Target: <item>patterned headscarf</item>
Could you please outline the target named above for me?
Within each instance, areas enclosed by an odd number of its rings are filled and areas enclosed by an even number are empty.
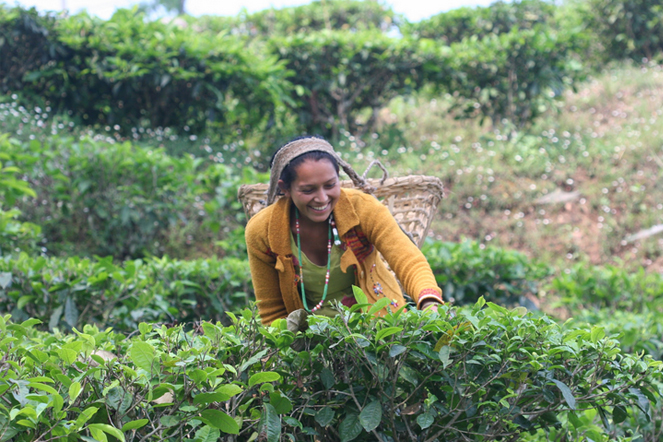
[[[334,150],[331,144],[325,140],[320,138],[310,137],[296,140],[289,143],[282,147],[275,155],[271,168],[270,181],[267,196],[267,205],[271,205],[276,200],[278,193],[278,182],[284,169],[297,157],[307,152],[318,151],[326,152],[332,156],[346,173],[357,187],[369,193],[371,188],[352,168],[349,164],[344,161]]]

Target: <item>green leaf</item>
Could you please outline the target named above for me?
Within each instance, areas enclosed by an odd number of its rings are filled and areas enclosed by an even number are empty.
[[[206,405],[213,402],[223,402],[229,400],[231,396],[221,393],[214,392],[212,393],[201,393],[195,396],[193,400],[193,405]]]
[[[322,427],[327,427],[331,423],[333,419],[335,414],[332,408],[327,406],[321,409],[316,413],[315,418],[316,422]]]
[[[153,328],[152,324],[145,323],[141,322],[140,324],[139,322],[139,330],[142,335],[144,335],[151,332]]]
[[[71,384],[69,388],[69,401],[71,405],[76,399],[80,393],[82,388],[80,382],[76,381]]]
[[[401,354],[407,350],[407,347],[397,344],[391,347],[389,352],[389,356],[391,357],[395,357]]]
[[[51,403],[53,407],[53,412],[56,417],[60,411],[61,411],[64,404],[64,400],[60,394],[56,394],[52,396],[52,400]]]
[[[288,416],[284,416],[283,419],[286,424],[292,427],[295,427],[300,429],[301,431],[303,428],[303,426],[300,421],[295,418]]]
[[[90,434],[91,434],[94,441],[99,442],[108,442],[108,440],[106,434],[102,429],[92,426],[89,427]]]
[[[64,312],[65,321],[72,327],[75,327],[78,321],[79,313],[72,296],[68,296],[65,301]]]
[[[278,373],[274,372],[261,372],[255,374],[249,378],[248,384],[250,388],[257,384],[261,383],[278,381],[282,377]]]
[[[429,428],[434,422],[434,414],[429,411],[428,411],[417,416],[416,420],[418,425],[420,426],[422,430]]]
[[[217,442],[220,438],[220,433],[219,429],[212,427],[208,425],[204,425],[204,426],[197,430],[194,437],[194,442]]]
[[[76,420],[75,424],[75,428],[80,428],[98,411],[98,407],[89,407],[83,411],[78,417]]]
[[[293,408],[292,403],[288,397],[284,396],[279,392],[270,393],[270,403],[274,408],[278,414],[283,415],[289,413]]]
[[[281,422],[277,412],[271,404],[264,404],[264,408],[261,420],[261,423],[267,435],[267,442],[277,442],[280,440],[281,430]]]
[[[0,274],[0,288],[5,289],[7,289],[10,285],[12,281],[12,273],[7,272],[3,272],[1,273]]]
[[[326,367],[321,370],[320,374],[320,378],[326,390],[330,389],[334,386],[335,382],[334,374]]]
[[[410,366],[403,365],[399,371],[399,376],[403,378],[405,380],[416,386],[419,384],[419,379],[416,371],[409,367]]]
[[[361,288],[353,285],[352,287],[353,291],[353,294],[357,303],[358,304],[362,305],[364,304],[368,304],[368,300],[365,294]]]
[[[74,350],[69,348],[62,348],[57,350],[57,352],[60,357],[63,361],[69,365],[73,364],[76,360],[79,353]]]
[[[224,384],[217,387],[216,386],[215,392],[221,393],[229,396],[232,397],[242,392],[243,390],[239,385],[233,384]]]
[[[347,415],[345,419],[341,423],[339,427],[339,434],[341,438],[341,442],[348,442],[353,440],[361,434],[362,430],[362,426],[360,423],[357,415],[353,413]]]
[[[382,417],[382,406],[380,402],[376,400],[368,404],[361,412],[359,416],[359,420],[364,429],[368,432],[372,431],[380,424]]]
[[[371,308],[369,309],[368,314],[371,315],[375,314],[386,307],[391,303],[391,299],[384,297],[386,298],[381,298],[375,302]]]
[[[149,344],[145,342],[139,341],[135,341],[132,346],[130,350],[130,357],[133,362],[137,367],[142,369],[148,372],[152,372],[152,366],[154,362],[155,358],[155,349]]]
[[[590,338],[593,344],[597,343],[600,339],[601,339],[605,337],[605,332],[604,327],[597,326],[593,326],[591,330]]]
[[[240,427],[234,419],[222,411],[214,409],[206,409],[201,412],[201,417],[204,422],[228,434],[239,434]]]
[[[572,393],[568,386],[560,381],[553,379],[551,380],[561,391],[564,398],[571,409],[575,410],[576,403],[575,398]]]
[[[112,426],[107,424],[98,423],[88,424],[88,428],[91,430],[94,428],[102,431],[116,438],[123,442],[125,442],[125,438],[123,433],[118,429]]]
[[[445,369],[450,365],[451,361],[449,357],[450,350],[449,346],[445,345],[440,349],[439,354],[439,358],[443,365]]]
[[[44,391],[50,394],[58,394],[57,390],[56,390],[52,387],[48,385],[36,382],[31,382],[27,385],[38,390]]]
[[[403,330],[403,327],[388,327],[386,328],[381,330],[376,333],[376,341],[380,341],[380,340],[392,335],[399,333]]]
[[[159,419],[160,425],[167,428],[176,426],[180,423],[180,419],[178,416],[172,415],[162,415]]]
[[[141,428],[146,425],[149,421],[148,419],[138,419],[140,420],[136,420],[128,422],[124,425],[123,426],[121,430],[123,432]]]
[[[614,424],[619,424],[623,422],[627,419],[628,415],[628,413],[625,407],[621,405],[616,405],[613,409],[613,418]]]

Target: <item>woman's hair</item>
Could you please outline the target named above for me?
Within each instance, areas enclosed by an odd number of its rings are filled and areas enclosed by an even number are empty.
[[[280,175],[279,180],[283,181],[286,189],[289,189],[292,183],[297,177],[296,169],[304,162],[307,160],[315,160],[313,161],[327,160],[331,162],[338,175],[340,171],[338,162],[334,156],[324,151],[308,151],[292,159],[283,169]],[[324,139],[322,137],[316,136],[301,136],[293,139],[279,148],[272,157],[270,161],[270,167],[272,167],[277,153],[286,145],[295,141],[308,138]]]

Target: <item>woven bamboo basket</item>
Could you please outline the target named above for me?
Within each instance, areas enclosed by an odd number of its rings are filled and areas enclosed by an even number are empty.
[[[444,190],[441,180],[437,177],[418,175],[390,178],[382,165],[378,164],[382,169],[385,175],[380,179],[365,179],[366,175],[373,164],[371,164],[364,173],[364,180],[374,189],[371,193],[387,207],[398,223],[418,247],[422,246],[440,202],[444,196]],[[268,184],[261,184],[241,185],[238,191],[238,197],[242,204],[247,217],[251,217],[266,206],[266,196]],[[349,180],[345,180],[341,182],[341,187],[352,188],[356,186]]]

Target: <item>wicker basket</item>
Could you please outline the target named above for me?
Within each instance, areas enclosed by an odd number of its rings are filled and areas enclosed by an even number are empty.
[[[418,175],[413,175],[402,177],[388,178],[385,168],[380,165],[385,173],[382,179],[364,179],[373,189],[372,194],[388,207],[393,216],[405,232],[410,236],[417,246],[421,247],[430,227],[438,205],[445,194],[442,183],[437,177]],[[242,185],[237,192],[248,219],[266,206],[266,196],[268,185],[262,184]],[[341,187],[351,188],[356,186],[351,180],[341,181]],[[372,165],[364,172],[364,178]]]

